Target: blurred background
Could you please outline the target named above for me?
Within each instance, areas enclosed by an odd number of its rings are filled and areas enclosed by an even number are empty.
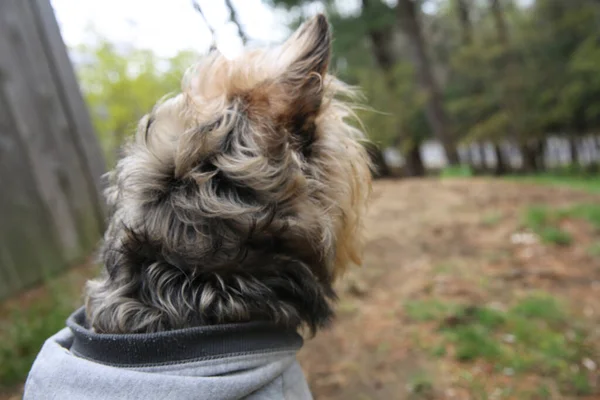
[[[243,48],[279,44],[304,20],[321,11],[328,15],[335,35],[332,72],[363,90],[365,107],[359,112],[371,143],[366,145],[377,169],[366,231],[364,266],[349,272],[339,284],[338,318],[332,327],[306,343],[299,357],[316,399],[600,399],[600,2],[596,0],[64,0],[0,0],[0,312],[0,399],[18,399],[29,368],[44,340],[62,327],[69,313],[81,304],[82,284],[100,270],[91,257],[106,224],[99,176],[114,165],[120,147],[159,98],[179,90],[182,72],[214,44],[226,57],[235,58]]]

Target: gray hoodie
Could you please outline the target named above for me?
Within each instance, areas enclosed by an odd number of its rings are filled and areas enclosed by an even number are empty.
[[[308,386],[296,358],[296,353],[302,345],[302,338],[295,332],[280,329],[270,324],[262,322],[201,327],[159,333],[115,335],[94,333],[87,328],[84,309],[79,309],[67,321],[67,327],[47,340],[33,365],[25,386],[24,400],[53,399],[70,400],[126,399],[130,400],[203,399],[225,400],[244,399],[312,399]]]

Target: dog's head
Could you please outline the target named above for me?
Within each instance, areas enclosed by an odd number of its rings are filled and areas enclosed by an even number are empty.
[[[297,260],[308,267],[317,281],[328,284],[351,263],[360,264],[360,227],[370,184],[370,174],[366,155],[360,142],[361,132],[347,121],[353,114],[346,101],[353,91],[328,73],[331,45],[329,26],[324,16],[318,16],[302,26],[282,45],[274,49],[250,51],[238,58],[229,60],[214,52],[188,71],[183,81],[181,94],[161,102],[140,121],[135,138],[124,150],[124,156],[112,174],[107,196],[113,214],[106,238],[105,263],[110,274],[124,264],[133,262],[143,265],[159,261],[191,276],[209,271],[219,274],[234,271],[250,274],[274,256]]]

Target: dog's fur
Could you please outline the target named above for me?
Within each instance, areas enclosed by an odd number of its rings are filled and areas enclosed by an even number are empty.
[[[352,95],[351,89],[327,73],[331,43],[329,25],[322,15],[304,24],[286,43],[276,49],[251,51],[232,61],[214,51],[185,75],[182,93],[160,103],[139,124],[135,138],[124,148],[124,156],[110,175],[107,196],[112,215],[101,256],[106,269],[103,277],[87,285],[86,311],[93,330],[102,333],[129,333],[152,332],[202,325],[264,320],[288,327],[308,326],[313,332],[328,322],[332,316],[331,301],[335,296],[331,283],[350,263],[360,264],[360,232],[364,208],[370,187],[370,173],[360,131],[346,121],[353,115],[349,104],[341,99]]]

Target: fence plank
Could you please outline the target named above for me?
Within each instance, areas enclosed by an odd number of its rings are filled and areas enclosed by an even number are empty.
[[[65,265],[53,226],[50,214],[42,200],[27,161],[25,150],[17,133],[16,123],[9,112],[9,106],[4,91],[5,85],[2,65],[0,62],[0,181],[3,193],[0,197],[0,267],[6,286],[0,294],[1,298],[37,281],[48,273]],[[0,38],[0,54],[2,54],[4,40]]]
[[[84,173],[86,162],[75,145],[74,137],[78,132],[73,133],[67,122],[65,108],[60,96],[60,87],[55,82],[51,73],[42,42],[35,25],[36,21],[30,6],[30,1],[18,1],[18,10],[21,22],[18,28],[24,40],[22,50],[29,61],[29,65],[33,65],[28,75],[28,81],[35,90],[32,94],[38,110],[37,116],[45,130],[42,134],[48,135],[51,139],[53,155],[60,160],[58,171],[61,186],[76,224],[79,247],[76,252],[71,255],[73,260],[88,252],[96,243],[98,236],[102,231],[96,214],[98,205],[93,199],[97,196],[93,185],[88,184],[87,174]]]
[[[50,209],[56,232],[61,241],[64,250],[69,254],[76,252],[78,248],[78,241],[76,224],[69,208],[69,202],[61,185],[61,160],[53,151],[54,144],[50,135],[46,135],[46,128],[38,117],[36,110],[41,106],[34,97],[43,98],[45,94],[40,87],[34,87],[30,79],[35,79],[34,66],[43,60],[31,60],[26,53],[24,39],[19,27],[23,20],[22,16],[18,14],[18,0],[5,0],[0,3],[0,40],[10,56],[4,56],[0,58],[0,62],[5,72],[4,86],[9,109],[16,123],[16,131],[21,137],[22,142],[26,149],[33,173],[43,199]]]
[[[49,63],[58,86],[62,88],[61,94],[73,136],[73,141],[87,161],[85,165],[85,171],[89,183],[94,185],[96,195],[94,197],[98,202],[98,217],[101,224],[101,228],[105,228],[105,204],[103,194],[102,176],[106,171],[106,165],[92,125],[90,116],[82,95],[64,43],[61,36],[59,27],[49,0],[32,0],[32,8],[36,17],[47,54]]]
[[[48,0],[0,0],[0,191],[0,298],[7,296],[66,267],[76,259],[88,254],[99,238],[104,227],[104,211],[100,193],[100,177],[104,171],[104,162],[70,63]]]

